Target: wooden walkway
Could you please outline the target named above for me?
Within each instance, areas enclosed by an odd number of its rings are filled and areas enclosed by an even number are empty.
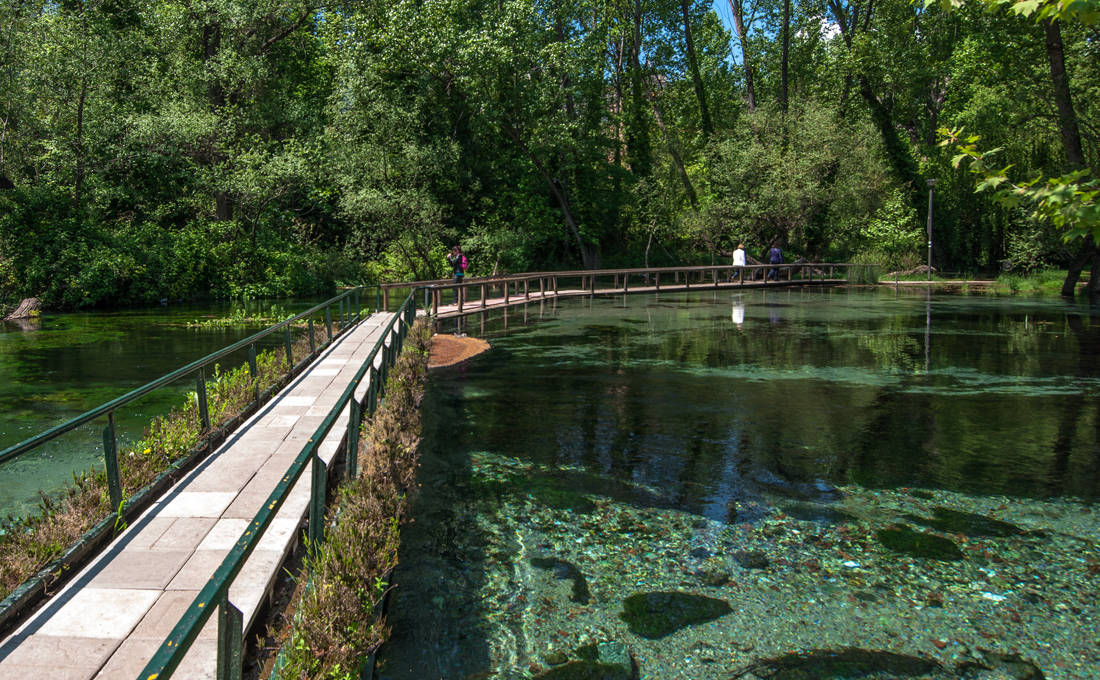
[[[446,319],[527,304],[573,297],[601,295],[648,294],[680,292],[704,292],[718,290],[772,289],[781,287],[842,285],[849,282],[845,279],[826,278],[810,279],[774,280],[768,281],[761,278],[739,281],[735,277],[734,281],[724,280],[690,283],[663,283],[659,286],[651,285],[639,285],[604,287],[593,289],[574,288],[551,290],[544,287],[540,290],[530,290],[504,293],[504,285],[486,284],[486,292],[471,301],[468,294],[461,308],[455,301],[455,288],[439,285],[440,300],[451,299],[449,304],[439,304],[433,307],[436,319]]]
[[[0,645],[0,678],[68,680],[112,679],[134,680],[223,560],[300,451],[341,396],[373,348],[392,314],[374,314],[338,340],[298,377],[240,427],[228,440],[145,512],[104,551]],[[308,509],[310,476],[303,475],[229,590],[231,600],[243,613],[246,632],[268,598],[283,560],[295,544]],[[211,619],[172,678],[183,680],[215,678],[217,616]],[[320,447],[321,457],[328,463],[335,455],[345,428],[334,427]],[[356,396],[361,399],[370,385],[364,379]]]

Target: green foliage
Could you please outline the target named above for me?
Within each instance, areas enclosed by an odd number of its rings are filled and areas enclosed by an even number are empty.
[[[361,458],[363,467],[360,476],[341,486],[327,518],[325,541],[310,545],[301,577],[306,583],[272,677],[336,679],[359,676],[360,665],[384,640],[388,630],[381,616],[382,601],[390,587],[389,579],[397,562],[400,527],[408,515],[409,493],[415,486],[421,419],[419,407],[426,378],[430,329],[420,320],[410,329],[404,350],[391,371],[383,392],[384,398],[376,413],[363,425],[362,440],[365,445]]]
[[[1007,177],[1012,166],[999,167],[992,165],[993,159],[1001,152],[1000,148],[982,152],[978,147],[980,136],[972,135],[962,138],[963,129],[950,130],[945,128],[940,131],[944,145],[954,145],[958,153],[953,159],[953,165],[958,168],[965,163],[968,171],[981,179],[976,188],[977,192],[992,191],[997,201],[1009,208],[1023,207],[1029,210],[1031,219],[1037,221],[1048,221],[1062,232],[1065,242],[1089,236],[1100,243],[1100,180],[1090,177],[1088,170],[1079,170],[1060,176],[1043,178],[1040,174],[1016,184]]]
[[[925,244],[924,231],[916,219],[916,211],[907,201],[905,196],[899,191],[894,191],[860,230],[859,236],[863,245],[860,249],[860,254],[866,254],[868,258],[886,265],[894,269],[910,269],[919,263],[922,249]]]

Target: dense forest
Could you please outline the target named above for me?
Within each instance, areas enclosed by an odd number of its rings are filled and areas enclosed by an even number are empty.
[[[934,179],[934,265],[942,271],[985,272],[1071,265],[1096,248],[1089,239],[1064,242],[1065,225],[976,189],[984,178],[961,163],[940,129],[963,130],[1017,181],[1100,170],[1100,30],[1092,20],[1024,17],[995,0],[929,5],[901,0],[662,0],[343,0],[0,0],[0,303],[32,295],[63,308],[172,299],[282,296],[322,293],[335,284],[443,276],[447,246],[462,243],[474,274],[544,269],[723,261],[739,240],[756,256],[774,241],[795,257],[913,267],[925,259],[929,180]]]

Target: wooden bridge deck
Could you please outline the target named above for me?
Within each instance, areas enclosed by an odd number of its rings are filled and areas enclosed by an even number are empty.
[[[159,500],[0,645],[0,678],[71,680],[111,679],[134,680],[234,545],[300,451],[344,392],[384,331],[392,314],[374,314],[339,339],[282,391],[236,430],[228,440]],[[231,600],[242,612],[247,630],[270,594],[283,559],[295,544],[308,509],[311,477],[303,474],[229,590]],[[217,617],[212,617],[172,677],[178,680],[215,678]],[[327,464],[337,451],[344,428],[334,427],[319,448]],[[364,378],[355,397],[361,399],[370,385]]]
[[[504,295],[499,285],[494,287],[499,290],[492,292],[493,285],[487,284],[489,291],[484,298],[469,299],[469,293],[460,310],[456,303],[440,304],[435,308],[434,315],[440,320],[528,304],[565,298],[598,295],[648,294],[679,292],[704,292],[718,290],[733,290],[770,289],[795,286],[818,286],[841,285],[848,283],[847,279],[819,278],[770,281],[760,279],[708,282],[687,284],[681,283],[654,285],[639,285],[603,287],[594,290],[578,288],[560,289],[556,291],[543,289],[524,293]],[[449,289],[445,284],[439,286],[442,298],[455,299],[454,287]]]

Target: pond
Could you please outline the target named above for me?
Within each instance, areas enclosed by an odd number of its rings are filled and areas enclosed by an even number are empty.
[[[472,316],[463,331],[488,338],[494,349],[466,365],[433,373],[429,385],[420,482],[388,609],[394,637],[380,652],[376,676],[385,680],[504,678],[1100,678],[1100,550],[1096,544],[1100,485],[1100,318],[1083,305],[1061,300],[947,295],[877,289],[788,290],[605,297],[539,305],[481,324]]]
[[[19,322],[0,322],[0,451],[17,444],[254,333],[269,325],[255,322],[224,326],[201,324],[212,319],[234,316],[284,316],[306,310],[315,302],[282,300],[247,304],[175,305],[104,312],[45,314],[38,319]],[[34,511],[39,491],[53,492],[72,479],[72,475],[102,464],[102,434],[106,418],[81,427],[0,466],[0,516],[19,515]],[[174,385],[158,390],[119,410],[116,416],[117,433],[122,443],[140,439],[150,420],[180,404],[186,393],[196,389],[193,376]],[[221,363],[223,370],[247,361],[246,351]],[[280,337],[261,347],[278,345]]]

